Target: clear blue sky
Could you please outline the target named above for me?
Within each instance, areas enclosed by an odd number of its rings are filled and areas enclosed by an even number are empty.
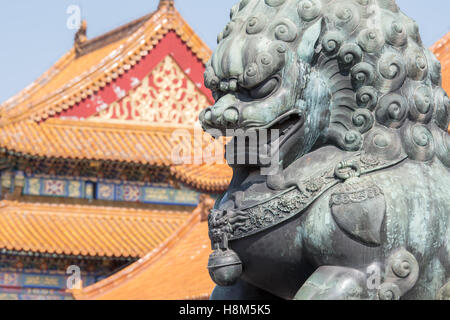
[[[159,0],[7,0],[1,0],[0,5],[0,103],[28,85],[44,72],[66,52],[73,46],[73,36],[75,31],[68,29],[66,23],[69,16],[66,11],[70,5],[78,5],[82,11],[82,17],[88,21],[88,37],[92,38],[155,10]],[[176,0],[176,7],[201,38],[214,50],[216,43],[216,37],[228,21],[230,7],[239,0]],[[450,30],[450,0],[396,0],[402,10],[418,22],[425,45],[430,46]]]

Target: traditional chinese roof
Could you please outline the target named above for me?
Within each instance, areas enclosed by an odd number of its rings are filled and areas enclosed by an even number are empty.
[[[231,178],[231,169],[224,165],[175,164],[171,156],[176,146],[171,134],[176,130],[185,129],[191,133],[201,110],[212,103],[211,93],[203,85],[204,64],[211,55],[209,48],[198,38],[174,7],[173,1],[161,0],[157,11],[91,40],[86,39],[86,22],[76,34],[75,46],[48,71],[27,88],[0,106],[0,150],[14,153],[20,156],[32,156],[52,158],[99,160],[138,163],[146,165],[170,167],[170,171],[178,180],[202,191],[220,192],[226,189]],[[193,145],[194,139],[183,141],[187,145]]]
[[[88,300],[181,300],[208,299],[215,285],[210,278],[206,267],[211,248],[208,232],[207,222],[201,222],[202,210],[196,210],[188,222],[175,234],[156,250],[148,254],[138,261],[108,278],[74,293],[75,299]]]
[[[175,178],[200,190],[205,189],[205,190],[216,191],[226,189],[230,184],[232,173],[232,169],[226,164],[216,164],[212,165],[204,164],[205,165],[173,166],[171,167],[171,171],[175,176]]]
[[[154,210],[73,205],[26,203],[5,200],[0,202],[0,248],[12,251],[41,253],[46,254],[93,256],[116,258],[137,258],[142,257],[157,248],[169,238],[190,219],[192,211]]]
[[[450,31],[441,39],[434,44],[431,49],[436,56],[440,60],[442,67],[442,78],[443,88],[447,91],[445,92],[450,92]]]
[[[131,69],[150,53],[169,32],[174,32],[189,49],[195,57],[204,63],[209,59],[211,52],[171,4],[162,0],[157,11],[151,14],[94,39],[85,41],[81,45],[81,54],[77,54],[74,47],[66,54],[51,68],[23,91],[0,105],[2,122],[12,122],[24,119],[40,120],[45,119],[70,108],[93,95]]]
[[[82,121],[75,121],[56,119],[51,119],[41,124],[31,121],[22,121],[4,126],[0,132],[0,146],[12,152],[34,156],[60,158],[121,161],[163,166],[169,166],[172,172],[177,179],[198,189],[214,192],[222,191],[228,186],[232,171],[226,164],[202,165],[178,165],[173,163],[173,152],[175,147],[181,144],[192,145],[194,141],[189,137],[181,135],[175,140],[172,136],[175,130],[182,130],[193,135],[194,131],[191,127],[175,126],[159,126],[130,122],[117,123]],[[214,142],[202,134],[200,139],[206,139],[205,146]]]
[[[450,95],[450,31],[445,36],[433,45],[431,49],[433,53],[434,53],[441,63],[442,69],[442,85],[445,91]],[[450,125],[449,123],[448,133],[450,134]]]

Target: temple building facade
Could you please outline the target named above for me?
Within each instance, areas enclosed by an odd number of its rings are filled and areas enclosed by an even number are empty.
[[[206,269],[208,257],[211,252],[207,223],[207,216],[217,196],[227,189],[233,171],[225,164],[196,161],[196,151],[215,146],[220,149],[224,144],[205,135],[198,135],[198,112],[214,103],[211,93],[203,84],[203,72],[212,53],[177,11],[172,0],[161,0],[156,11],[93,39],[86,38],[87,23],[83,22],[75,36],[74,47],[37,80],[17,95],[0,105],[0,160],[1,182],[0,219],[0,299],[207,299],[214,286]],[[444,87],[450,93],[450,33],[432,47],[442,63]],[[176,157],[178,149],[182,155],[182,161]]]
[[[224,164],[207,165],[199,161],[177,161],[175,151],[182,145],[182,157],[190,156],[194,149],[213,142],[206,137],[193,135],[199,112],[214,102],[211,93],[203,86],[203,72],[211,51],[197,36],[176,10],[173,1],[162,0],[155,12],[93,39],[86,39],[87,23],[83,22],[75,37],[74,47],[35,82],[0,106],[0,152],[1,174],[0,229],[0,299],[72,299],[75,291],[107,278],[151,253],[162,255],[188,237],[195,237],[191,248],[184,248],[183,253],[166,263],[165,270],[185,264],[184,256],[206,255],[210,252],[205,224],[208,209],[216,196],[226,188],[231,176],[231,170]],[[202,298],[212,287],[204,260],[190,270],[199,276],[198,285],[174,298]]]
[[[434,44],[431,49],[433,53],[434,53],[441,63],[442,71],[442,85],[445,91],[450,95],[450,31],[445,36]],[[450,126],[449,128],[449,134],[450,132]]]

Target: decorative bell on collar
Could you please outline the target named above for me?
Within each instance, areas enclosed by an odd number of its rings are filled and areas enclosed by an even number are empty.
[[[208,269],[212,280],[219,286],[225,287],[226,286],[231,286],[235,284],[241,276],[243,268],[242,263],[239,257],[236,252],[228,248],[228,240],[226,235],[224,235],[222,244],[214,244],[215,248],[214,252],[210,255],[208,263]]]

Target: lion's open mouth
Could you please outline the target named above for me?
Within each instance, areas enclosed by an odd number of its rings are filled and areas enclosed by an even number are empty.
[[[227,146],[227,159],[230,160],[230,153],[234,154],[234,164],[259,165],[266,163],[280,152],[280,150],[286,143],[304,124],[304,116],[297,110],[291,110],[268,124],[258,127],[256,123],[246,123],[247,127],[239,130],[235,130],[231,140]]]

